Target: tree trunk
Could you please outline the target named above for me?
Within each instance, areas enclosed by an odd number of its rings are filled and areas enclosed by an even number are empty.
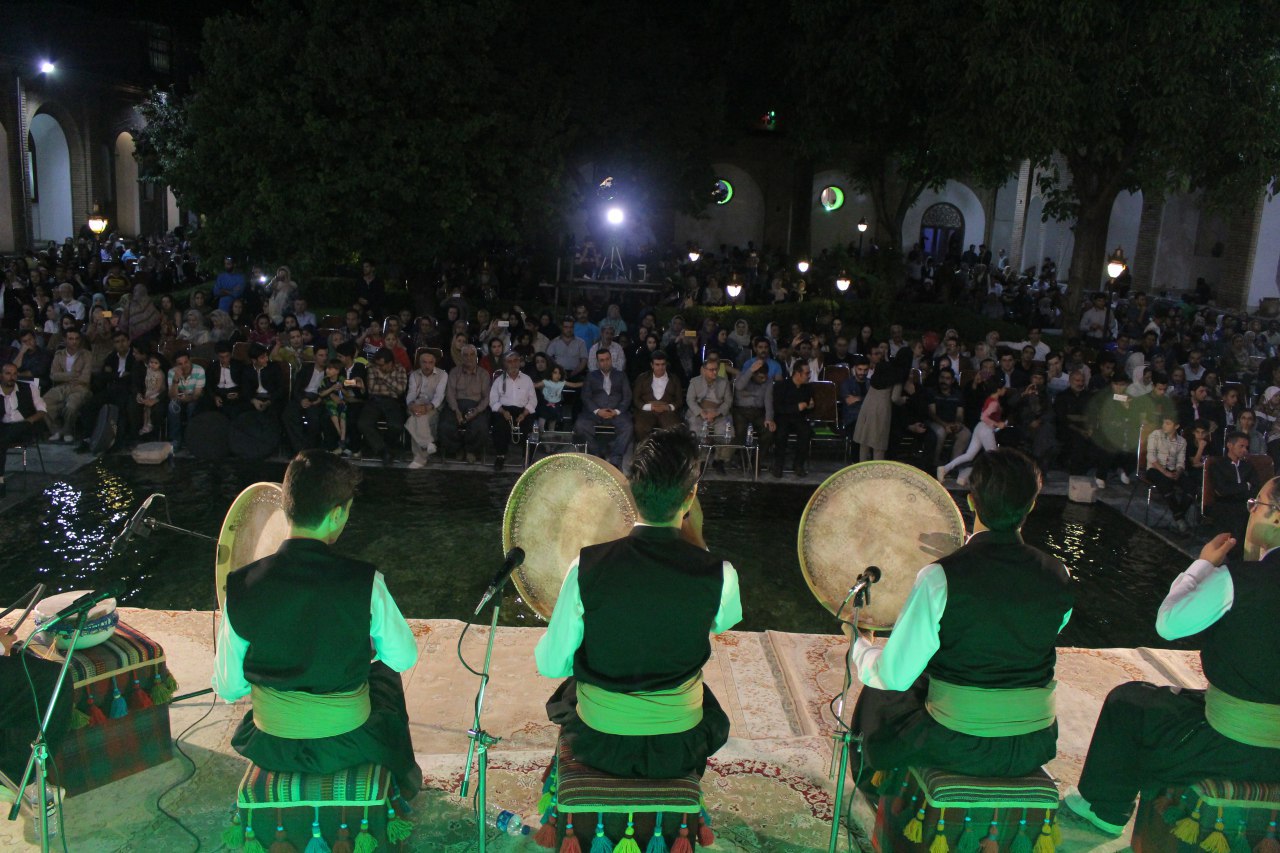
[[[1110,203],[1105,205],[1081,206],[1074,228],[1074,241],[1063,322],[1064,338],[1077,334],[1082,302],[1087,294],[1098,290],[1106,276],[1105,265],[1108,252],[1106,242],[1110,221]]]

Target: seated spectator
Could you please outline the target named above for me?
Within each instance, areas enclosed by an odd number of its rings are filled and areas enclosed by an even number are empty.
[[[449,372],[446,395],[449,412],[441,417],[439,425],[439,442],[443,453],[450,455],[464,452],[467,463],[476,462],[489,435],[489,414],[488,403],[491,386],[490,374],[480,369],[478,352],[474,345],[466,344],[460,350],[460,364]]]
[[[535,416],[537,408],[537,396],[532,379],[521,371],[521,357],[517,352],[511,351],[504,355],[504,370],[492,380],[489,401],[494,426],[492,436],[495,453],[494,471],[500,471],[504,468],[506,454],[514,448],[522,448],[529,434],[524,428],[526,421]]]
[[[279,417],[286,393],[286,382],[277,365],[271,363],[269,350],[264,346],[254,344],[249,347],[249,367],[242,372],[241,395],[258,413]]]
[[[5,460],[8,448],[31,441],[36,425],[44,420],[46,409],[37,384],[33,382],[19,380],[17,366],[11,362],[6,362],[0,368],[0,401],[3,405],[0,421],[0,498],[5,494]]]
[[[587,358],[588,346],[575,332],[575,324],[572,318],[566,317],[561,324],[561,335],[550,342],[546,350],[547,355],[551,362],[562,367],[569,379],[580,380],[584,374],[588,364]]]
[[[389,438],[396,438],[404,428],[405,418],[402,401],[407,390],[408,378],[403,368],[397,363],[389,350],[383,348],[374,353],[367,375],[367,398],[360,414],[359,428],[372,454],[380,457],[384,465],[390,465],[394,454],[387,440],[378,429],[379,421],[385,422]]]
[[[1173,415],[1165,414],[1160,428],[1151,432],[1147,440],[1145,466],[1145,478],[1156,490],[1166,502],[1174,519],[1174,525],[1180,532],[1186,532],[1188,528],[1184,515],[1194,502],[1194,497],[1186,492],[1187,441],[1179,434],[1177,419]]]
[[[496,379],[498,374],[503,371],[503,358],[506,348],[504,340],[499,337],[493,337],[488,340],[485,354],[480,361],[480,368],[490,375],[491,379]]]
[[[138,283],[133,288],[128,304],[121,307],[118,312],[117,328],[123,329],[129,336],[131,341],[152,340],[161,323],[161,314],[154,304],[146,286]]]
[[[70,316],[79,323],[85,320],[86,313],[85,304],[75,298],[75,288],[70,282],[64,282],[57,287],[58,300],[56,307],[61,315]]]
[[[691,432],[704,444],[716,439],[728,439],[733,435],[732,420],[730,416],[733,402],[733,387],[729,380],[720,375],[720,356],[710,353],[701,366],[701,374],[692,380],[686,393],[686,422]],[[733,449],[726,447],[718,447],[715,452],[714,469],[724,474],[725,462],[733,455]]]
[[[182,351],[175,356],[174,365],[168,372],[168,436],[176,451],[182,447],[183,425],[198,411],[205,388],[206,380],[204,369],[198,365],[193,364],[190,355]]]
[[[136,403],[140,407],[142,425],[138,432],[139,436],[146,436],[153,432],[155,428],[153,413],[158,406],[162,412],[167,400],[167,367],[162,356],[158,354],[151,354],[148,359],[146,371],[143,375],[142,389],[136,395]]]
[[[287,363],[291,375],[299,370],[304,362],[311,360],[312,354],[307,351],[303,343],[303,332],[296,328],[277,336],[274,346],[270,350],[270,361]]]
[[[255,318],[253,327],[249,334],[248,339],[250,343],[254,343],[269,349],[274,345],[277,337],[276,331],[272,328],[270,318],[263,312]]]
[[[44,391],[50,387],[50,372],[52,365],[52,357],[46,348],[41,345],[34,330],[22,329],[7,355],[6,360],[13,363],[18,371],[17,377],[20,381],[37,383]]]
[[[80,409],[90,397],[91,361],[89,353],[82,348],[80,331],[71,328],[66,334],[65,347],[53,356],[51,368],[52,389],[43,397],[47,407],[47,417],[51,432],[50,441],[62,440],[68,443],[75,442],[75,427]]]
[[[613,367],[611,352],[601,349],[597,354],[597,368],[589,373],[583,387],[582,410],[575,423],[574,432],[575,438],[588,444],[589,450],[596,455],[602,455],[596,435],[597,427],[604,425],[612,426],[614,430],[608,461],[620,469],[630,448],[633,435],[633,423],[630,412],[632,400],[631,391],[625,373]]]
[[[283,418],[284,429],[290,445],[295,453],[322,446],[324,430],[327,420],[318,392],[325,377],[326,366],[329,360],[329,348],[321,343],[313,349],[313,361],[305,362],[292,383],[292,398],[284,409]]]
[[[938,371],[937,386],[931,393],[928,400],[929,425],[936,439],[935,455],[931,462],[935,468],[940,464],[941,452],[948,437],[954,438],[949,461],[966,452],[972,438],[971,432],[965,424],[964,399],[957,386],[954,371],[947,369]]]
[[[247,381],[244,374],[247,367],[243,362],[232,360],[233,346],[229,341],[221,341],[215,344],[215,362],[210,368],[206,377],[208,384],[205,398],[208,405],[232,418],[247,408],[247,399],[241,390]]]
[[[435,436],[441,410],[445,404],[448,376],[444,370],[437,367],[437,351],[424,347],[417,352],[418,368],[409,375],[406,402],[408,416],[405,427],[410,437],[413,460],[408,467],[412,469],[419,469],[425,466],[429,457],[436,452]]]
[[[616,369],[626,370],[626,358],[623,349],[615,339],[615,333],[612,326],[603,326],[600,330],[600,336],[598,341],[591,345],[588,351],[587,364],[597,364],[596,353],[603,348],[611,353],[613,364]]]
[[[790,435],[795,434],[796,442],[794,473],[798,478],[807,475],[807,462],[812,431],[809,421],[814,404],[812,388],[810,384],[810,366],[806,360],[798,360],[794,363],[789,379],[773,383],[773,411],[777,428],[775,438],[775,455],[770,474],[779,479],[784,471],[787,443]]]
[[[677,427],[681,422],[679,411],[684,399],[684,393],[679,380],[668,373],[666,354],[660,350],[653,350],[648,358],[649,370],[639,375],[633,387],[634,433],[636,444],[642,443],[654,429],[667,429]]]
[[[208,341],[214,343],[225,341],[232,342],[244,340],[244,336],[240,329],[234,325],[229,314],[219,309],[209,313],[209,319],[211,326],[208,333]]]
[[[188,310],[184,317],[184,324],[177,334],[178,339],[186,341],[194,347],[209,343],[209,333],[205,326],[204,317],[198,310]]]
[[[1237,424],[1238,431],[1249,437],[1249,455],[1267,455],[1267,445],[1266,436],[1257,427],[1257,415],[1253,410],[1248,409],[1241,411]]]
[[[1243,554],[1244,531],[1248,521],[1248,500],[1256,496],[1262,484],[1258,479],[1248,455],[1249,443],[1248,436],[1238,432],[1231,432],[1226,437],[1224,459],[1209,467],[1209,486],[1212,490],[1214,499],[1205,515],[1215,533],[1229,533],[1235,542],[1230,559],[1239,560]]]
[[[318,326],[318,321],[315,314],[309,310],[307,300],[298,294],[294,296],[292,310],[297,322],[300,327],[313,326]]]
[[[583,386],[584,382],[567,380],[564,369],[558,365],[552,365],[547,372],[545,378],[534,381],[535,389],[540,395],[538,415],[544,428],[560,430],[564,421],[572,420],[572,416],[566,407],[563,397],[565,389],[580,390]],[[545,354],[538,354],[544,362]]]

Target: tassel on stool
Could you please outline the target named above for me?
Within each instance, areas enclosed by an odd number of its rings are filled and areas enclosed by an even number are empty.
[[[231,826],[225,829],[221,835],[221,840],[224,846],[230,849],[238,849],[244,846],[245,842],[245,836],[244,829],[241,822],[238,808],[233,810],[231,818]]]
[[[559,853],[581,853],[581,845],[575,833],[572,814],[566,814],[566,820],[565,835],[560,848]]]
[[[903,830],[914,814],[916,810],[916,804],[918,800],[918,794],[913,793],[910,799],[910,803],[909,807],[904,807],[896,817],[896,825],[899,830]]]
[[[596,829],[596,834],[590,848],[590,853],[613,853],[614,846],[605,834],[603,824],[603,812],[598,813],[598,819]]]
[[[925,815],[925,807],[920,807],[913,818],[910,819],[904,828],[902,834],[907,840],[918,843],[922,841],[923,835],[923,823]]]
[[[537,845],[546,849],[554,849],[557,832],[557,821],[556,802],[553,795],[550,804],[542,819],[542,824],[535,834],[533,840]]]
[[[378,845],[376,838],[370,833],[366,808],[366,816],[361,819],[361,827],[356,837],[353,853],[373,853],[376,849]]]
[[[177,686],[171,675],[168,675],[167,670],[162,667],[156,671],[153,685],[150,692],[150,696],[154,705],[162,705],[170,703],[176,691]]]
[[[126,700],[116,684],[114,679],[112,679],[112,699],[107,716],[111,719],[119,719],[125,717],[128,712]]]
[[[692,843],[689,839],[689,834],[687,822],[687,815],[682,815],[677,839],[671,847],[670,853],[693,853]]]
[[[1237,831],[1231,841],[1231,853],[1251,853],[1251,847],[1249,844],[1247,836],[1247,829],[1248,823],[1247,818],[1241,818],[1238,824]]]
[[[1189,815],[1178,820],[1174,825],[1172,833],[1177,839],[1191,845],[1195,845],[1199,842],[1200,830],[1200,809],[1203,801],[1198,799],[1195,807]]]
[[[998,810],[993,810],[992,820],[990,821],[988,831],[986,835],[979,843],[979,847],[980,853],[999,853],[999,833]]]
[[[1280,853],[1280,842],[1277,841],[1277,813],[1274,809],[1271,813],[1266,835],[1254,848],[1254,853]]]
[[[1014,839],[1010,847],[1010,853],[1032,853],[1032,843],[1027,835],[1027,828],[1026,811],[1024,808],[1023,816],[1020,820],[1018,829]]]
[[[935,834],[929,846],[929,853],[949,853],[949,844],[946,834],[945,808],[940,811],[938,822],[935,827]]]
[[[697,836],[698,845],[704,847],[709,847],[714,845],[715,841],[715,835],[712,829],[711,820],[709,814],[704,806],[700,811],[700,824]]]
[[[1052,822],[1052,813],[1047,809],[1043,819],[1040,833],[1033,846],[1033,853],[1056,853],[1056,844],[1053,837]]]
[[[414,824],[404,818],[399,816],[394,808],[388,804],[387,813],[386,838],[390,845],[400,845],[411,836],[414,828]]]
[[[878,791],[885,781],[887,775],[884,770],[876,770],[873,774],[870,780],[871,786]]]
[[[1219,806],[1215,823],[1213,829],[1204,840],[1200,843],[1200,847],[1208,853],[1230,853],[1231,846],[1225,835],[1225,827],[1223,811],[1223,807]]]
[[[90,726],[105,725],[107,721],[107,717],[100,707],[95,703],[92,694],[87,695],[87,705],[88,709],[87,714]]]
[[[283,825],[278,824],[276,830],[275,839],[269,849],[268,853],[298,853],[297,849],[291,842]]]
[[[635,833],[634,828],[634,816],[632,812],[628,812],[628,821],[624,836],[614,848],[614,853],[641,853],[639,846],[634,837]]]
[[[330,846],[324,840],[322,836],[319,820],[319,808],[314,806],[314,816],[312,826],[312,835],[305,848],[303,853],[332,853]]]
[[[1051,835],[1055,848],[1062,846],[1063,838],[1059,823],[1056,821],[1057,810],[1051,810],[1052,820],[1050,825]]]
[[[335,842],[332,846],[332,853],[353,853],[353,845],[350,837],[350,833],[345,814],[347,808],[343,807],[341,811],[340,824]]]
[[[133,687],[129,699],[129,707],[133,710],[142,710],[153,707],[154,703],[148,693],[142,689],[140,681],[136,676],[133,680]]]
[[[646,847],[645,853],[668,853],[668,849],[663,832],[664,830],[664,814],[661,812],[656,813],[654,830],[653,834]]]
[[[980,842],[972,828],[972,820],[970,815],[966,814],[963,820],[963,828],[957,844],[957,853],[979,853],[980,847]]]
[[[252,827],[252,822],[251,818],[249,822],[245,827],[244,836],[245,840],[243,849],[244,853],[267,853],[262,844],[257,840]]]

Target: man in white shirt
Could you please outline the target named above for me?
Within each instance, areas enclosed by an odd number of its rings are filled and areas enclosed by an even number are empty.
[[[34,433],[34,427],[46,417],[46,407],[36,382],[19,382],[17,367],[11,363],[5,363],[0,369],[0,398],[3,402],[3,418],[0,422],[0,497],[5,493],[4,477],[6,452],[8,448],[30,441]]]
[[[1138,792],[1183,785],[1211,777],[1257,783],[1280,783],[1280,634],[1274,627],[1280,608],[1280,492],[1273,478],[1250,503],[1244,561],[1226,566],[1227,555],[1237,543],[1228,533],[1220,534],[1203,547],[1199,559],[1175,579],[1157,614],[1156,629],[1166,641],[1200,636],[1202,670],[1209,685],[1207,692],[1131,681],[1114,688],[1103,703],[1077,788],[1068,792],[1064,802],[1074,812],[1109,834],[1120,835],[1132,812]]]
[[[501,471],[504,466],[506,453],[513,447],[522,448],[528,434],[521,428],[526,421],[532,418],[537,408],[537,396],[532,379],[521,371],[522,356],[514,351],[508,351],[503,358],[504,370],[492,383],[489,396],[489,407],[495,416],[493,420],[492,437],[495,454],[494,471]]]
[[[408,417],[404,426],[410,437],[413,455],[413,460],[408,467],[415,470],[425,467],[429,456],[437,452],[434,437],[441,407],[446,397],[448,376],[446,371],[437,367],[437,351],[423,348],[417,354],[418,368],[409,376],[406,397]]]
[[[371,564],[339,556],[331,548],[347,525],[360,470],[339,457],[318,449],[301,452],[289,465],[283,482],[285,512],[291,533],[276,553],[228,574],[212,687],[228,703],[250,695],[253,703],[230,742],[238,752],[263,769],[325,774],[370,761],[391,771],[405,800],[412,799],[422,785],[422,774],[414,757],[401,676],[418,662],[418,642],[387,589],[384,577]]]

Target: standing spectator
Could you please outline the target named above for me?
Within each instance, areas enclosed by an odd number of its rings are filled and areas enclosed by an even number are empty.
[[[493,379],[489,399],[489,407],[495,417],[492,438],[495,454],[494,471],[501,471],[505,463],[505,456],[511,447],[522,447],[527,438],[527,433],[521,428],[526,420],[534,416],[537,409],[537,395],[531,378],[521,371],[521,356],[513,350],[504,355],[503,370]]]
[[[396,363],[390,350],[383,348],[374,353],[367,376],[367,388],[368,396],[359,418],[359,428],[372,453],[380,457],[384,465],[391,465],[392,450],[378,429],[379,420],[385,421],[389,437],[396,437],[404,428],[405,417],[402,402],[407,389],[408,379],[403,367]]]
[[[807,461],[812,430],[808,420],[813,406],[813,390],[810,384],[810,368],[807,361],[799,360],[794,365],[789,379],[773,383],[773,410],[777,427],[775,441],[775,455],[771,473],[777,479],[783,475],[788,437],[794,433],[796,437],[795,464],[794,472],[798,478],[807,475]]]
[[[475,463],[488,436],[490,419],[487,404],[491,386],[490,376],[479,368],[478,351],[474,345],[466,344],[460,351],[460,364],[449,373],[446,396],[449,412],[442,417],[439,424],[439,440],[444,454],[454,454],[464,450],[467,463]]]
[[[448,376],[444,370],[437,367],[437,355],[432,349],[422,349],[417,353],[418,368],[409,375],[406,402],[408,416],[405,427],[410,437],[413,459],[409,466],[410,469],[422,469],[430,456],[436,452],[435,436],[442,406],[446,396]]]
[[[169,401],[168,426],[169,439],[175,450],[181,448],[184,423],[197,412],[204,391],[206,380],[204,369],[198,365],[193,365],[189,353],[181,352],[175,356],[174,366],[168,371]]]
[[[153,413],[157,407],[164,405],[166,390],[166,370],[163,357],[158,354],[153,354],[149,356],[146,370],[144,374],[142,388],[137,394],[135,399],[142,412],[142,426],[138,433],[142,437],[154,431]]]
[[[79,411],[90,395],[91,363],[90,355],[82,349],[80,332],[72,328],[65,334],[65,347],[52,358],[51,377],[53,387],[44,397],[47,408],[47,416],[51,431],[50,441],[62,440],[68,443],[75,442],[74,433]]]
[[[213,296],[217,303],[216,307],[234,316],[231,310],[233,301],[244,298],[246,294],[247,283],[245,275],[237,270],[234,258],[226,257],[224,261],[224,269],[217,277],[213,290]]]
[[[0,369],[0,397],[3,403],[3,416],[0,420],[0,498],[5,494],[5,462],[8,448],[30,441],[34,432],[34,426],[45,418],[46,408],[36,383],[18,381],[18,371],[13,363],[5,363]]]
[[[272,323],[278,326],[283,323],[284,314],[291,312],[298,286],[292,279],[290,268],[281,265],[268,286],[269,296],[267,301],[266,312],[271,319]]]
[[[853,438],[860,446],[860,460],[885,459],[890,441],[893,405],[902,403],[902,386],[907,377],[913,357],[912,349],[904,343],[890,361],[879,364],[871,375],[868,390],[854,429]]]
[[[583,388],[583,408],[575,423],[574,432],[576,438],[587,443],[591,452],[601,456],[596,436],[597,427],[607,425],[615,428],[609,461],[621,470],[633,436],[633,424],[630,413],[631,402],[631,391],[625,373],[613,367],[611,355],[607,349],[597,352],[597,369],[589,373]]]
[[[1088,413],[1091,437],[1095,448],[1096,456],[1095,486],[1100,489],[1105,488],[1107,476],[1112,469],[1118,469],[1121,482],[1127,486],[1130,481],[1126,469],[1131,465],[1135,454],[1135,441],[1139,425],[1136,419],[1138,413],[1130,397],[1126,393],[1127,379],[1118,372],[1111,375],[1111,393],[1097,392],[1090,401]]]
[[[649,360],[650,370],[639,375],[633,387],[634,427],[634,437],[637,444],[643,442],[653,430],[674,428],[680,424],[678,410],[683,399],[683,392],[679,380],[668,373],[666,354],[659,349],[651,353]]]
[[[385,286],[382,280],[376,273],[376,266],[373,260],[367,258],[362,265],[362,277],[357,281],[355,302],[363,316],[381,317],[383,304],[385,297]]]

